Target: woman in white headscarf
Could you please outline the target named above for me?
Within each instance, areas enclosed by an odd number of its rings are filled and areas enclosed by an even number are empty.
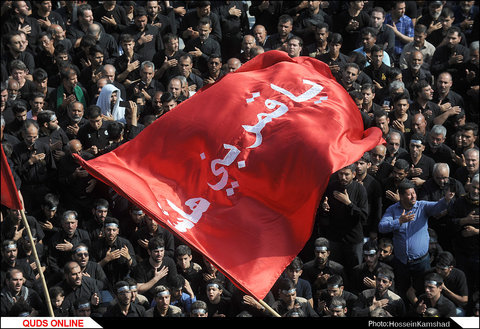
[[[122,100],[120,96],[120,90],[112,84],[107,84],[102,88],[96,103],[96,105],[100,107],[102,111],[102,115],[108,118],[113,118],[113,120],[125,123],[125,107],[120,106],[120,101]]]

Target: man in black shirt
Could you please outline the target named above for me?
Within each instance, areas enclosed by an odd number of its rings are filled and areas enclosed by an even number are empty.
[[[64,303],[72,305],[76,305],[77,301],[82,300],[88,300],[93,308],[95,310],[100,303],[100,294],[95,280],[83,274],[82,270],[78,263],[74,261],[70,261],[65,264],[63,271],[64,275],[63,280],[57,284],[64,290],[64,297],[65,295]]]
[[[341,276],[344,282],[346,281],[347,277],[344,270],[344,266],[341,264],[329,259],[330,253],[329,242],[326,238],[320,237],[315,240],[314,245],[314,251],[315,257],[314,259],[304,263],[302,275],[301,277],[310,282],[313,291],[315,291],[327,288],[327,281],[331,276],[336,274]]]
[[[94,155],[98,154],[102,150],[109,145],[108,134],[107,128],[109,124],[103,121],[100,106],[92,105],[87,108],[86,118],[87,116],[89,123],[85,125],[80,128],[78,134],[78,138],[82,144],[84,149]]]
[[[437,76],[441,73],[447,71],[451,74],[454,81],[457,81],[465,71],[465,63],[468,62],[470,54],[468,48],[460,44],[462,36],[461,35],[461,31],[459,27],[453,26],[448,29],[446,37],[447,40],[447,44],[437,47],[432,57],[431,64],[431,71],[433,75]]]
[[[114,289],[116,298],[116,303],[112,303],[107,309],[103,316],[108,318],[113,317],[144,317],[145,313],[145,309],[141,306],[133,302],[132,297],[132,293],[130,289],[129,284],[125,281],[118,281],[115,285]]]
[[[388,83],[387,78],[389,70],[389,66],[388,66],[383,62],[384,50],[378,45],[374,45],[371,49],[370,54],[371,52],[371,62],[369,66],[365,67],[364,71],[371,79],[377,90],[377,95],[380,90],[387,87]]]
[[[179,34],[182,38],[186,44],[190,41],[200,37],[201,33],[199,29],[199,25],[201,20],[206,19],[210,20],[211,38],[219,43],[222,41],[222,32],[220,20],[217,14],[211,10],[211,1],[195,1],[196,8],[190,11],[183,16],[179,29]]]
[[[365,187],[354,179],[356,175],[356,165],[352,164],[339,170],[336,175],[332,175],[332,179],[326,189],[321,207],[322,212],[329,220],[329,226],[327,227],[326,236],[330,242],[331,254],[332,259],[343,264],[348,272],[355,266],[361,263],[362,255],[362,248],[364,235],[362,225],[368,219],[368,199]]]
[[[418,190],[425,182],[427,180],[432,177],[433,169],[435,164],[434,160],[427,156],[422,153],[425,149],[425,138],[419,134],[413,134],[410,139],[409,148],[410,152],[400,158],[407,161],[411,167],[409,171],[408,177],[415,185]]]
[[[384,267],[380,267],[377,272],[376,277],[375,287],[362,291],[359,295],[353,311],[353,316],[363,317],[364,316],[371,316],[374,311],[381,308],[388,312],[391,316],[396,317],[404,316],[406,311],[404,302],[401,297],[390,290],[394,281],[394,272]]]
[[[452,154],[452,150],[449,146],[445,144],[447,134],[447,130],[444,126],[440,125],[434,125],[428,133],[427,138],[427,142],[425,148],[424,154],[429,157],[433,159],[437,163],[447,163],[451,169],[452,173],[456,170],[457,166],[453,159]]]
[[[221,48],[219,43],[211,36],[212,30],[212,21],[206,17],[202,17],[199,21],[197,27],[199,35],[197,38],[192,39],[188,41],[185,45],[184,51],[190,54],[193,58],[193,67],[198,70],[199,70],[201,74],[208,72],[208,67],[207,62],[210,56],[215,54],[217,55],[221,54]]]
[[[54,234],[49,244],[49,254],[50,268],[53,273],[57,274],[67,262],[71,260],[71,253],[74,246],[83,243],[89,246],[90,244],[90,240],[88,232],[82,229],[78,228],[78,213],[72,210],[68,210],[63,213],[61,224],[61,230]]]
[[[54,190],[54,175],[56,175],[56,165],[49,145],[43,143],[38,141],[39,133],[39,126],[34,120],[28,119],[22,129],[23,142],[15,145],[13,149],[12,158],[14,165],[14,169],[18,174],[22,181],[21,190],[25,205],[25,209],[32,212],[37,209],[44,195]]]
[[[134,23],[129,25],[123,32],[132,36],[135,41],[135,52],[144,60],[151,61],[155,53],[164,48],[163,41],[157,27],[148,23],[148,16],[145,8],[141,6],[137,6],[134,13]]]
[[[272,33],[266,41],[264,49],[265,51],[272,50],[286,50],[286,44],[289,39],[295,34],[292,33],[293,27],[293,18],[288,15],[281,15],[278,20],[277,29],[276,33]]]
[[[162,238],[156,237],[149,241],[148,248],[149,258],[137,264],[132,270],[131,276],[138,282],[138,292],[146,297],[150,302],[153,301],[154,295],[154,288],[159,285],[164,285],[168,286],[175,281],[173,280],[176,278],[177,272],[176,266],[174,260],[167,256],[165,256],[165,244]]]
[[[414,310],[417,316],[421,316],[425,313],[427,309],[432,307],[438,310],[439,314],[438,313],[439,317],[451,317],[456,316],[455,304],[442,294],[443,287],[444,281],[441,275],[437,273],[430,273],[425,275],[425,279],[424,284],[425,293],[419,296],[414,308]]]
[[[132,268],[137,264],[133,247],[128,239],[119,236],[119,223],[116,218],[106,217],[103,227],[102,236],[92,242],[92,249],[91,247],[92,258],[98,262],[102,267],[109,281],[113,284],[126,278]]]

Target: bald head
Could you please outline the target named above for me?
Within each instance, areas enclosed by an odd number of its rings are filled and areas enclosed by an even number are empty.
[[[241,61],[237,58],[230,58],[227,62],[227,71],[230,72],[236,71],[241,65]]]
[[[77,139],[73,139],[69,141],[68,145],[69,149],[72,154],[78,154],[82,150],[82,146],[81,142]]]

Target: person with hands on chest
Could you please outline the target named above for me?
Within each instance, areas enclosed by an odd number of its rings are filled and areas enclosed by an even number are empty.
[[[148,244],[148,251],[149,257],[146,259],[140,262],[132,269],[131,276],[137,281],[138,293],[144,295],[151,302],[154,298],[155,292],[154,290],[156,286],[163,285],[169,286],[174,280],[177,275],[176,265],[173,259],[165,255],[165,241],[160,237],[156,236],[156,237],[151,238]]]
[[[333,275],[338,275],[342,277],[345,282],[346,277],[343,265],[329,259],[330,251],[329,247],[330,243],[325,237],[318,237],[314,243],[314,250],[315,258],[305,263],[303,267],[303,271],[301,277],[308,281],[311,285],[313,290],[315,291],[327,288],[327,280]]]
[[[106,216],[103,227],[103,236],[94,241],[92,249],[93,258],[102,266],[109,281],[113,283],[123,279],[128,275],[132,267],[136,265],[136,260],[133,247],[127,239],[119,236],[119,221],[115,218]]]
[[[368,202],[367,193],[365,187],[354,179],[356,175],[356,164],[354,163],[339,170],[328,185],[325,194],[326,203],[324,210],[326,215],[330,221],[327,229],[326,236],[330,242],[331,254],[332,259],[343,264],[348,272],[352,270],[354,266],[360,264],[362,260],[363,230],[362,223],[366,222],[368,214]]]
[[[393,261],[393,266],[397,280],[396,281],[396,287],[398,292],[406,292],[412,283],[412,279],[417,279],[426,271],[430,269],[428,221],[429,217],[437,215],[446,209],[453,198],[455,194],[449,190],[445,194],[443,198],[436,202],[420,200],[418,202],[414,183],[407,181],[398,184],[398,192],[400,201],[388,207],[379,224],[379,232],[383,234],[386,233],[393,233],[392,237],[395,253],[395,257]]]
[[[444,281],[441,275],[437,273],[430,273],[425,276],[424,280],[424,284],[425,294],[420,295],[414,309],[415,313],[419,316],[423,315],[427,310],[427,308],[434,308],[438,310],[440,317],[449,317],[456,316],[455,304],[446,297],[442,295],[442,291],[444,287]]]

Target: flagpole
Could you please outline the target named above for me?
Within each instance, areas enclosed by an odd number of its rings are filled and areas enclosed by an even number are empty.
[[[259,299],[258,301],[262,306],[276,317],[281,317],[276,311],[271,308],[268,304],[263,301],[264,300]]]
[[[29,239],[32,246],[32,250],[34,255],[36,265],[41,279],[45,297],[46,298],[47,306],[50,316],[50,317],[54,317],[53,309],[52,306],[48,290],[41,266],[41,265],[37,252],[36,248],[30,228],[26,217],[24,209],[20,209],[21,213],[23,222],[28,234]]]

